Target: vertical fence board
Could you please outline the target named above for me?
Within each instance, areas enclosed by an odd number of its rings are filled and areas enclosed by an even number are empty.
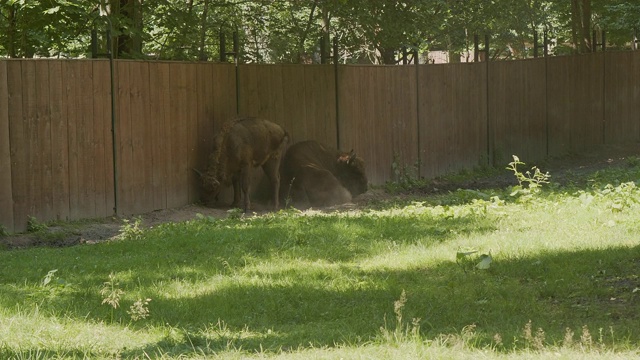
[[[9,104],[8,78],[7,69],[8,61],[0,61],[0,226],[10,232],[15,231],[14,224],[14,214],[13,203],[11,151],[10,142],[11,142],[10,131]]]
[[[198,201],[198,188],[197,175],[192,169],[198,166],[198,114],[198,109],[199,105],[197,93],[197,63],[184,63],[187,79],[187,99],[185,115],[188,136],[187,147],[189,151],[187,159],[187,166],[185,172],[187,181],[183,185],[188,192],[188,198],[184,205]]]
[[[211,64],[213,71],[213,89],[212,100],[215,105],[213,110],[214,126],[214,132],[219,129],[223,122],[238,115],[238,102],[236,80],[236,67],[232,64]]]
[[[127,61],[115,61],[115,66],[117,70],[117,123],[116,127],[117,137],[117,141],[118,191],[119,204],[118,212],[122,215],[129,215],[134,213],[136,197],[134,185],[134,175],[130,169],[135,169],[136,174],[138,172],[133,159],[131,117],[130,113],[131,109],[131,99],[130,68]]]
[[[49,63],[49,102],[51,118],[51,150],[52,172],[52,201],[53,205],[54,219],[61,220],[69,220],[70,212],[69,162],[69,149],[68,120],[66,107],[68,102],[67,91],[66,87],[70,85],[66,81],[64,70],[66,66],[67,61],[56,60]]]
[[[187,98],[187,73],[185,64],[181,63],[170,63],[170,81],[171,97],[169,123],[169,140],[171,143],[171,148],[169,162],[169,169],[167,203],[168,207],[175,207],[184,205],[188,203],[189,195],[189,190],[187,186],[189,180],[188,167],[189,142],[188,128],[189,124],[184,105],[188,103]]]
[[[151,139],[150,144],[152,148],[153,168],[150,184],[153,195],[153,205],[155,209],[163,209],[168,207],[167,202],[167,196],[170,173],[170,155],[172,142],[169,126],[171,107],[170,80],[170,65],[166,63],[153,62],[149,64],[149,86],[150,96],[149,101],[152,105],[149,110],[149,116],[153,120],[151,124]]]
[[[214,125],[214,110],[216,105],[213,92],[214,87],[217,85],[214,81],[212,64],[203,63],[197,64],[197,100],[198,104],[197,111],[197,119],[196,158],[194,162],[194,168],[203,169],[207,168],[208,158],[213,149]],[[192,182],[190,186],[194,191],[194,198],[199,199],[199,179],[195,173],[191,171]]]
[[[82,80],[79,73],[79,69],[76,62],[71,60],[63,62],[63,78],[65,82],[65,115],[67,119],[68,160],[69,196],[69,219],[76,219],[82,216],[79,197],[80,193],[79,169],[80,147],[77,133],[79,125],[79,102],[80,92],[79,85]]]
[[[35,77],[36,95],[35,102],[36,140],[34,144],[36,148],[32,151],[37,155],[38,160],[36,161],[40,174],[37,185],[40,189],[40,193],[38,197],[32,199],[32,206],[39,219],[47,220],[55,218],[55,214],[53,210],[52,186],[51,129],[49,63],[45,60],[40,60],[35,63]]]
[[[489,118],[494,139],[494,165],[499,166],[509,163],[512,159],[512,155],[518,155],[524,162],[541,160],[546,157],[547,140],[546,135],[546,74],[545,58],[525,61],[510,61],[490,62],[489,67]]]
[[[36,61],[24,61],[22,65],[22,97],[23,127],[26,141],[25,145],[27,149],[27,181],[28,187],[27,191],[28,195],[27,200],[28,215],[34,217],[39,221],[43,221],[43,215],[39,206],[39,200],[42,195],[41,185],[43,182],[42,161],[39,141],[41,136],[38,131],[39,127],[37,113]]]
[[[94,154],[92,171],[93,169],[95,185],[94,189],[95,203],[95,215],[98,217],[104,217],[113,214],[114,201],[113,186],[113,158],[112,143],[111,120],[111,99],[110,68],[109,61],[92,61],[93,83]]]
[[[636,76],[634,59],[640,59],[637,52],[610,52],[605,54],[605,70],[604,81],[605,103],[605,143],[612,144],[616,144],[634,142],[640,141],[640,119],[638,115],[637,105],[640,101],[636,90],[639,86],[640,79]]]
[[[334,67],[330,65],[314,65],[312,66],[304,66],[304,77],[303,81],[304,89],[304,103],[305,117],[300,120],[303,124],[297,126],[304,128],[304,134],[306,138],[311,138],[328,145],[335,146],[337,136],[336,121],[336,89]],[[299,106],[294,104],[292,110]]]
[[[94,217],[97,215],[96,210],[96,181],[94,177],[94,171],[97,145],[98,140],[94,135],[94,120],[93,105],[94,101],[93,92],[93,69],[92,62],[82,60],[75,63],[80,69],[79,87],[80,91],[78,108],[79,114],[76,130],[76,134],[78,139],[78,173],[80,197],[79,195],[80,205],[81,217]]]
[[[305,140],[309,138],[307,115],[307,106],[305,92],[307,85],[304,74],[305,70],[303,66],[299,65],[290,65],[282,67],[282,107],[281,124],[288,132],[290,136],[290,142],[292,144],[301,140]]]
[[[25,120],[23,117],[23,97],[22,66],[23,60],[12,60],[7,63],[8,80],[7,84],[8,90],[8,110],[10,138],[11,165],[13,201],[14,227],[16,231],[23,231],[27,228],[29,191],[28,186],[28,170],[29,154],[25,147],[28,142],[28,135],[24,126]]]
[[[261,109],[260,111],[261,104],[258,97],[259,96],[258,83],[258,65],[251,65],[253,64],[245,65],[238,65],[238,88],[243,90],[239,91],[238,102],[238,112],[240,116],[261,116]]]
[[[147,211],[153,210],[153,195],[151,192],[150,182],[153,164],[150,153],[149,124],[151,120],[149,116],[149,73],[147,63],[139,61],[130,61],[125,64],[129,68],[130,78],[130,105],[131,137],[132,167],[122,170],[131,173],[131,184],[135,198],[132,211],[134,213],[141,213]]]

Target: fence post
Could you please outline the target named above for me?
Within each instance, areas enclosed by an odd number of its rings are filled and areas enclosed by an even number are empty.
[[[339,61],[338,46],[338,41],[337,37],[333,37],[333,60],[334,66],[335,98],[336,136],[336,142],[337,148],[340,148],[340,118],[339,95],[339,69],[338,65]]]
[[[101,15],[93,19],[93,28],[91,34],[91,42],[92,58],[103,56],[107,56],[109,60],[110,70],[111,109],[111,121],[112,143],[112,151],[113,161],[112,159],[113,173],[114,210],[114,215],[118,217],[118,177],[117,154],[116,114],[114,68],[112,40],[112,25],[111,21],[107,15]],[[97,31],[95,21],[100,17],[104,17],[107,24],[107,28],[105,33],[106,39],[106,53],[98,53],[97,38]]]

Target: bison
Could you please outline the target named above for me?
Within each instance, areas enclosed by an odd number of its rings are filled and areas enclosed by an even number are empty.
[[[214,137],[214,152],[210,155],[207,169],[202,172],[196,170],[201,178],[205,201],[209,201],[217,197],[222,187],[232,184],[234,193],[232,207],[239,207],[241,195],[240,190],[244,195],[244,212],[251,208],[250,193],[251,168],[261,166],[270,181],[275,209],[279,207],[280,168],[281,158],[288,141],[288,133],[279,125],[264,119],[245,117],[226,122],[219,133]]]
[[[353,197],[366,192],[368,183],[363,159],[355,155],[353,150],[349,153],[337,150],[311,140],[299,142],[289,147],[283,159],[281,169],[281,193],[297,207],[317,207],[337,205],[351,202]]]

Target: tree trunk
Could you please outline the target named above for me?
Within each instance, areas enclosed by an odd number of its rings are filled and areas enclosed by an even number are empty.
[[[585,53],[591,51],[592,47],[590,34],[591,24],[591,0],[572,0],[571,15],[571,21],[572,35],[575,51],[578,53]]]
[[[322,18],[322,30],[321,28],[322,33],[321,44],[320,49],[321,47],[320,62],[323,63],[327,63],[327,60],[329,57],[331,45],[330,38],[330,22],[329,13],[326,6],[322,6],[321,10]]]
[[[304,63],[306,60],[306,56],[304,46],[307,37],[310,30],[311,25],[314,21],[314,16],[317,5],[318,0],[314,0],[310,12],[306,26],[304,31],[300,38],[298,46],[298,63]]]
[[[16,41],[17,41],[16,37],[17,32],[16,15],[16,4],[10,4],[9,6],[8,19],[9,23],[8,32],[7,48],[8,54],[10,58],[17,58],[16,47]]]
[[[202,17],[201,22],[200,36],[199,53],[199,61],[208,61],[208,56],[205,49],[206,45],[206,36],[208,28],[207,25],[207,20],[208,8],[210,0],[204,0]]]
[[[141,54],[142,50],[142,43],[140,35],[142,32],[142,9],[141,0],[112,0],[112,10],[116,9],[117,14],[131,24],[133,28],[127,29],[123,27],[119,29],[121,33],[116,39],[117,49],[115,53],[117,58],[128,57]]]

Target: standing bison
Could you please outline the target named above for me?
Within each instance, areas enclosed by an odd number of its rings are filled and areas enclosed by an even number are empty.
[[[217,197],[223,186],[233,185],[234,195],[232,207],[239,206],[241,196],[240,191],[244,194],[244,212],[251,208],[250,191],[251,168],[261,166],[270,181],[272,190],[274,208],[278,208],[280,180],[279,169],[282,155],[288,141],[288,134],[282,127],[272,122],[262,119],[248,117],[228,121],[214,139],[214,152],[210,155],[207,169],[203,172],[197,171],[201,178],[205,201],[208,202]]]
[[[281,171],[281,193],[290,199],[295,207],[318,207],[336,205],[351,202],[352,198],[367,191],[367,178],[365,172],[364,161],[352,151],[348,153],[327,147],[315,141],[301,141],[289,147],[283,159]]]

